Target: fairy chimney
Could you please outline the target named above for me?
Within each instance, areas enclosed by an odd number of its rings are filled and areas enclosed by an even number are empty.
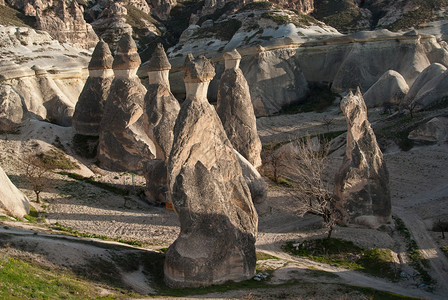
[[[181,107],[174,129],[174,142],[168,162],[169,186],[170,197],[180,222],[181,232],[175,242],[167,250],[164,267],[165,283],[171,287],[196,287],[223,283],[230,280],[235,281],[247,280],[255,274],[256,257],[255,252],[255,240],[257,229],[258,217],[252,202],[249,189],[242,174],[241,168],[215,110],[206,99],[207,87],[214,74],[214,67],[204,56],[195,60],[190,54],[184,64],[184,77],[187,90],[187,97]]]
[[[249,87],[243,73],[239,67],[241,57],[237,50],[224,54],[225,62],[225,70],[220,80],[218,89],[217,104],[217,112],[222,122],[228,137],[235,149],[256,168],[261,167],[261,142],[258,135],[255,116],[250,94]]]
[[[147,159],[154,158],[156,152],[154,142],[149,138],[144,129],[143,107],[146,90],[136,75],[137,70],[140,64],[140,60],[135,43],[130,35],[127,34],[122,37],[118,43],[117,52],[113,64],[113,69],[115,77],[111,85],[110,92],[105,104],[104,114],[100,126],[100,130],[98,150],[98,158],[101,166],[109,170],[133,172],[138,174],[142,174],[144,169],[144,164]]]
[[[89,71],[89,76],[79,97],[75,109],[72,121],[72,126],[77,134],[92,136],[98,136],[100,123],[103,115],[104,105],[109,94],[110,88],[113,78],[113,69],[112,71],[113,58],[108,46],[103,40],[100,40],[95,49],[88,67]]]

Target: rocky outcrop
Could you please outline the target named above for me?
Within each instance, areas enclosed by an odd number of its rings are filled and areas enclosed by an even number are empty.
[[[408,94],[402,102],[401,107],[404,109],[410,109],[416,111],[426,108],[446,100],[448,96],[448,73],[446,67],[440,64],[432,64],[425,69],[421,73],[412,86]]]
[[[346,118],[348,131],[347,132],[347,139],[346,152],[343,161],[343,163],[335,177],[335,182],[334,193],[336,200],[335,206],[339,216],[339,222],[343,224],[352,223],[356,223],[372,227],[376,227],[391,221],[391,202],[389,184],[389,177],[383,155],[377,143],[375,135],[367,118],[367,109],[361,93],[358,89],[355,95],[352,92],[341,101],[341,108]]]
[[[421,125],[417,128],[409,133],[408,138],[417,142],[424,143],[442,143],[448,141],[448,117],[435,117],[428,122]]]
[[[30,118],[47,119],[60,125],[69,126],[76,102],[83,87],[88,74],[86,68],[91,54],[86,50],[72,47],[68,44],[61,45],[58,41],[52,39],[47,32],[21,27],[10,27],[0,26],[0,85],[2,90],[11,89],[10,98],[16,93],[21,101],[14,101],[14,108],[9,103],[9,108],[14,110],[16,122],[22,113],[24,119]]]
[[[169,18],[170,14],[172,8],[177,5],[177,1],[175,0],[150,0],[151,6],[152,6],[152,10],[151,10],[153,14],[162,20],[166,20]]]
[[[234,148],[256,168],[261,167],[261,143],[257,132],[256,121],[248,84],[239,66],[241,58],[240,54],[236,50],[224,54],[225,62],[225,71],[221,77],[218,89],[217,106],[217,113],[221,120],[227,135]]]
[[[19,218],[23,218],[24,215],[28,214],[30,210],[30,206],[29,201],[25,195],[12,183],[2,168],[0,166],[0,211],[9,215]]]
[[[72,125],[77,134],[93,136],[99,136],[99,128],[101,120],[103,116],[104,104],[109,94],[110,87],[113,79],[113,72],[112,70],[113,58],[108,46],[103,40],[100,40],[95,49],[88,67],[89,71],[89,75],[82,91],[76,104],[74,114],[72,120]]]
[[[96,34],[108,44],[113,54],[116,51],[117,44],[121,37],[127,34],[132,34],[132,28],[126,21],[127,10],[120,2],[110,1],[108,5],[91,24]]]
[[[387,103],[397,105],[401,102],[409,91],[409,87],[406,82],[402,75],[395,71],[389,70],[380,77],[377,82],[372,85],[366,92],[363,96],[365,103],[368,107],[374,107],[383,105]]]
[[[294,51],[285,50],[271,51],[265,51],[264,47],[259,47],[257,55],[249,59],[242,67],[245,77],[250,87],[250,94],[256,116],[263,116],[270,115],[279,111],[284,107],[297,103],[299,99],[303,99],[308,94],[308,83],[301,69],[298,65],[293,63]]]
[[[47,31],[54,38],[61,42],[67,42],[76,43],[80,46],[86,48],[94,47],[98,41],[98,38],[90,25],[85,21],[83,16],[84,10],[82,6],[76,1],[69,1],[65,0],[52,2],[45,5],[40,1],[36,0],[34,1],[26,1],[27,4],[24,8],[25,13],[29,15],[35,15],[36,19],[36,26],[38,29]]]
[[[151,137],[156,146],[156,157],[161,160],[159,162],[149,161],[145,175],[147,186],[147,193],[150,199],[156,202],[165,202],[166,198],[167,184],[167,179],[166,162],[170,154],[173,142],[173,130],[180,108],[178,101],[171,93],[168,77],[171,66],[167,58],[164,50],[162,44],[158,44],[148,64],[148,80],[149,82],[148,91],[145,97],[145,107],[144,112],[147,122],[145,126],[146,133]]]
[[[206,96],[208,84],[215,74],[212,64],[204,57],[194,60],[190,54],[185,60],[184,75],[187,97],[181,107],[174,131],[174,142],[168,164],[171,198],[180,222],[181,230],[179,237],[167,250],[164,267],[165,281],[170,287],[196,287],[222,283],[229,280],[238,281],[245,280],[254,276],[256,263],[255,250],[255,238],[257,230],[258,217],[252,202],[249,189],[242,175],[242,171],[230,142],[214,109],[208,102]]]
[[[107,169],[115,171],[124,171],[142,174],[144,169],[144,163],[149,159],[154,158],[155,150],[155,146],[145,132],[144,127],[143,115],[144,97],[146,90],[136,75],[137,70],[140,64],[140,60],[135,43],[130,35],[124,35],[120,40],[117,47],[117,52],[113,64],[113,69],[115,77],[112,82],[109,94],[105,104],[104,113],[100,125],[100,130],[98,150],[98,159],[101,166]]]
[[[17,130],[22,121],[23,115],[22,101],[20,95],[15,91],[11,85],[0,85],[0,131],[11,132]]]

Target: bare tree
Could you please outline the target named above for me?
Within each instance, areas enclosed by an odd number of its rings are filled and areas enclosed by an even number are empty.
[[[326,167],[328,166],[327,158],[329,151],[329,147],[327,141],[323,141],[314,144],[308,136],[295,142],[295,152],[293,158],[290,162],[291,166],[291,174],[294,181],[294,185],[290,190],[291,196],[299,202],[300,206],[298,211],[301,216],[310,213],[319,216],[323,218],[324,224],[328,231],[328,238],[330,238],[335,225],[335,211],[333,207],[334,197],[332,192],[330,192],[330,185],[324,181]]]
[[[276,183],[280,182],[281,175],[285,167],[286,162],[283,153],[282,153],[276,149],[277,142],[275,142],[270,145],[264,149],[263,154],[263,171],[267,177],[269,177]]]
[[[330,118],[326,116],[324,116],[321,122],[322,122],[322,124],[326,126],[327,132],[327,134],[330,130],[330,126],[334,124],[334,118]]]
[[[36,195],[36,202],[40,204],[40,193],[47,188],[52,187],[52,181],[48,178],[54,168],[49,164],[45,164],[38,156],[34,155],[29,155],[24,158],[25,168],[24,166],[25,176],[26,180],[31,184],[32,189]]]

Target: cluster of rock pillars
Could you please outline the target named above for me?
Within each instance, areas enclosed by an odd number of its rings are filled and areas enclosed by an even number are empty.
[[[76,105],[72,123],[77,134],[99,137],[97,156],[101,166],[112,171],[129,171],[146,176],[148,197],[155,202],[171,202],[178,216],[181,228],[179,237],[168,249],[164,265],[165,281],[170,287],[192,287],[223,283],[229,280],[239,281],[254,277],[256,262],[255,245],[258,223],[257,204],[262,204],[266,196],[266,185],[256,168],[261,166],[261,143],[257,133],[256,122],[247,82],[239,66],[241,57],[236,50],[224,54],[225,70],[220,80],[216,110],[207,100],[208,85],[215,75],[214,65],[205,57],[194,58],[191,54],[186,57],[183,76],[186,88],[186,99],[180,104],[171,92],[168,77],[171,66],[161,44],[157,46],[147,67],[149,84],[147,90],[135,74],[141,63],[135,43],[129,34],[125,34],[118,43],[114,58],[104,40],[98,42],[89,65],[89,77]],[[387,170],[373,132],[367,119],[367,112],[361,93],[350,94],[340,103],[348,123],[347,150],[343,165],[336,179],[335,192],[342,215],[341,222],[347,223],[358,220],[384,223],[390,221],[391,215]]]

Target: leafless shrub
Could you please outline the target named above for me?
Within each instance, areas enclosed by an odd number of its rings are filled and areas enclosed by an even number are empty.
[[[36,202],[40,204],[40,193],[44,190],[51,187],[53,183],[49,178],[51,173],[54,168],[51,164],[44,163],[41,158],[35,155],[29,155],[24,158],[24,166],[25,178],[30,184],[32,189],[36,195]]]
[[[300,205],[298,212],[302,216],[309,213],[319,216],[323,218],[324,224],[328,231],[328,238],[330,238],[335,225],[335,212],[333,207],[334,197],[329,185],[324,179],[324,173],[328,164],[327,160],[329,149],[328,142],[323,141],[316,147],[309,137],[295,141],[295,150],[293,158],[289,164],[293,164],[293,168],[290,168],[294,181],[293,187],[290,189],[290,193],[293,198],[297,200]]]

